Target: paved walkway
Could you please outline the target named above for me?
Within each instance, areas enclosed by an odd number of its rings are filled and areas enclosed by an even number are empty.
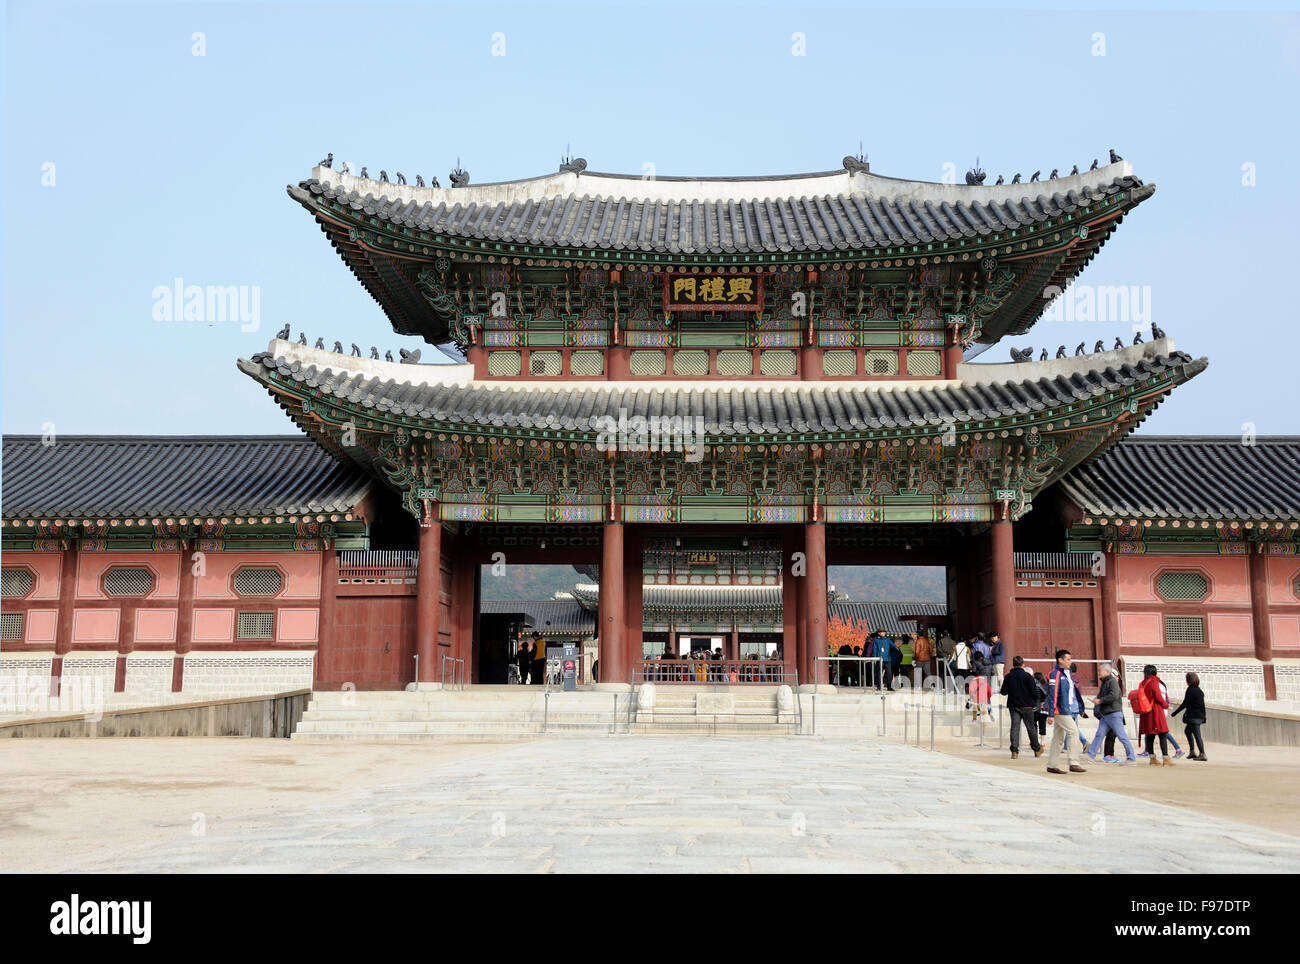
[[[96,871],[186,871],[693,872],[979,872],[1040,871],[1049,860],[1057,872],[1300,872],[1300,839],[1088,787],[1085,779],[1019,773],[904,746],[785,738],[604,738],[542,739],[493,749],[489,754],[444,763],[420,773],[421,746],[412,744],[410,781],[332,795],[319,805],[228,820],[204,837],[183,836],[111,861],[89,862],[77,869]]]

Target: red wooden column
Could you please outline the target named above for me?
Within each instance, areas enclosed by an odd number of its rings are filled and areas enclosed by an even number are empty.
[[[1271,622],[1268,609],[1268,558],[1263,545],[1254,545],[1249,556],[1249,579],[1252,615],[1252,624],[1256,658],[1262,662],[1265,700],[1277,700],[1271,637]]]
[[[607,363],[606,380],[627,380],[630,376],[630,354],[629,349],[623,346],[615,346],[608,349],[606,353]]]
[[[793,575],[795,553],[803,551],[801,530],[791,525],[783,534],[782,547],[782,618],[783,622],[782,649],[783,671],[791,677],[797,669],[801,682],[809,682],[804,673],[802,654],[804,646],[803,636],[802,600],[804,577]]]
[[[816,658],[827,655],[828,627],[826,540],[824,523],[817,521],[806,524],[804,528],[806,561],[807,568],[805,602],[805,648],[804,658],[806,679],[812,683],[822,683],[826,664]]]
[[[643,654],[643,546],[644,534],[641,526],[633,526],[630,530],[625,526],[623,545],[623,603],[624,617],[623,622],[624,646],[627,662],[623,675],[617,679],[611,678],[611,682],[622,682],[627,680],[629,672],[639,667]]]
[[[330,652],[335,638],[335,627],[337,620],[337,605],[339,570],[338,555],[331,539],[325,543],[326,548],[322,552],[318,640],[315,664],[319,667],[325,660],[326,654]]]
[[[471,552],[465,536],[462,532],[452,542],[453,613],[455,628],[455,655],[465,660],[465,677],[467,681],[473,680],[476,669],[476,656],[473,645],[474,623],[476,611],[475,590],[479,574],[479,567],[470,560]]]
[[[623,564],[624,560],[623,524],[615,518],[604,523],[602,537],[602,560],[599,573],[600,581],[598,610],[599,626],[599,682],[626,682],[628,670],[623,629],[625,618],[623,598],[624,586]]]
[[[425,516],[421,523],[419,534],[419,556],[417,574],[417,653],[419,657],[419,682],[434,682],[437,677],[435,658],[438,648],[441,583],[441,540],[442,528],[435,503],[426,503]]]
[[[480,345],[472,345],[467,348],[466,356],[467,362],[473,366],[473,375],[476,380],[485,378],[488,374],[488,367],[487,350]]]
[[[961,363],[963,354],[959,339],[960,326],[956,325],[947,325],[947,337],[943,357],[943,378],[948,379],[957,379],[957,365]]]
[[[1103,658],[1118,668],[1120,654],[1117,592],[1117,556],[1110,551],[1101,555],[1102,571],[1100,577],[1102,623],[1101,629]]]
[[[197,574],[195,570],[196,550],[188,549],[182,552],[176,637],[171,690],[175,692],[183,691],[185,654],[191,650],[193,638],[193,616],[197,582]],[[319,659],[315,665],[319,669]]]
[[[1006,660],[1009,665],[1016,651],[1018,642],[1016,638],[1015,579],[1012,523],[1008,517],[993,521],[990,531],[991,577],[993,600],[993,620],[996,625],[988,628],[998,630],[1004,643]],[[1003,514],[1007,511],[1004,505]]]
[[[60,696],[63,656],[71,650],[74,608],[77,595],[77,582],[78,544],[75,539],[69,538],[69,547],[63,551],[59,588],[60,593],[56,632],[55,654],[52,660],[49,696],[54,699]]]

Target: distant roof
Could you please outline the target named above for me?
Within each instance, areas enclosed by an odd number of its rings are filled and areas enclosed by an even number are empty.
[[[606,419],[652,413],[665,417],[703,418],[708,437],[862,431],[969,421],[1033,413],[1116,391],[1144,379],[1175,371],[1182,381],[1200,372],[1208,362],[1171,349],[1173,344],[1164,340],[1104,354],[1039,363],[961,366],[964,380],[923,387],[831,382],[661,385],[609,382],[465,383],[455,371],[466,366],[387,365],[371,363],[367,370],[356,369],[355,359],[275,340],[269,350],[237,363],[243,371],[271,388],[274,378],[303,383],[324,393],[377,411],[439,423],[599,433]]]
[[[1261,436],[1246,440],[1239,436],[1131,436],[1108,450],[1104,455],[1067,475],[1060,483],[1062,490],[1087,516],[1150,519],[1239,520],[1300,521],[1300,436]]]
[[[908,616],[947,616],[947,604],[927,601],[895,601],[863,602],[846,600],[832,602],[829,607],[831,619],[838,618],[850,624],[864,624],[871,631],[882,630],[889,634],[912,633],[918,628],[914,622],[903,620]]]
[[[517,181],[439,188],[392,184],[319,166],[289,194],[312,210],[317,196],[341,203],[359,213],[409,228],[458,237],[514,244],[676,254],[843,251],[979,237],[1020,228],[1063,215],[1130,188],[1134,204],[1155,191],[1132,175],[1129,163],[1122,161],[1090,171],[1031,183],[992,185],[947,184],[882,177],[861,171],[750,178],[677,178],[565,172]]]
[[[643,589],[643,604],[647,613],[668,611],[689,614],[754,610],[781,610],[781,588],[765,586],[672,586],[646,585]],[[482,613],[522,613],[530,618],[529,632],[582,635],[594,635],[598,586],[580,584],[575,587],[574,598],[543,600],[483,600]],[[916,631],[915,623],[903,621],[905,616],[945,616],[947,612],[946,604],[927,601],[894,601],[866,602],[834,601],[829,604],[830,615],[854,623],[866,623],[871,631],[882,630],[894,634]]]
[[[530,632],[583,635],[590,635],[595,633],[595,617],[574,598],[540,600],[482,600],[481,605],[482,614],[521,613],[528,617]]]
[[[308,437],[292,436],[59,436],[47,446],[41,436],[14,435],[3,438],[3,516],[13,518],[80,516],[114,517],[171,515],[242,516],[349,512],[362,500],[371,483],[357,466],[336,460]]]

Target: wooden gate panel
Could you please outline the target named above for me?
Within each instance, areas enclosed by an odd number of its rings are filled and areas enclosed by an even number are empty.
[[[416,651],[416,599],[412,596],[341,596],[337,601],[336,622],[329,651],[319,654],[316,686],[323,689],[337,689],[350,682],[357,690],[399,690],[414,679],[414,655]]]

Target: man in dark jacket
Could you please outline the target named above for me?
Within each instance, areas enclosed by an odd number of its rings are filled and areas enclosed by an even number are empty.
[[[1136,763],[1135,753],[1125,729],[1123,713],[1123,694],[1117,678],[1108,663],[1101,663],[1098,668],[1099,690],[1093,701],[1099,723],[1097,732],[1085,753],[1094,761],[1108,733],[1113,733],[1120,741],[1125,749],[1128,763]],[[1103,760],[1108,763],[1120,763],[1119,757],[1107,756]]]
[[[1013,669],[1004,677],[1000,692],[1006,699],[1006,704],[1010,714],[1010,743],[1012,759],[1017,758],[1019,753],[1020,725],[1022,721],[1029,736],[1030,744],[1036,757],[1041,756],[1043,749],[1040,742],[1035,721],[1035,713],[1041,700],[1038,687],[1030,673],[1025,670],[1023,657],[1018,655],[1013,658]]]

